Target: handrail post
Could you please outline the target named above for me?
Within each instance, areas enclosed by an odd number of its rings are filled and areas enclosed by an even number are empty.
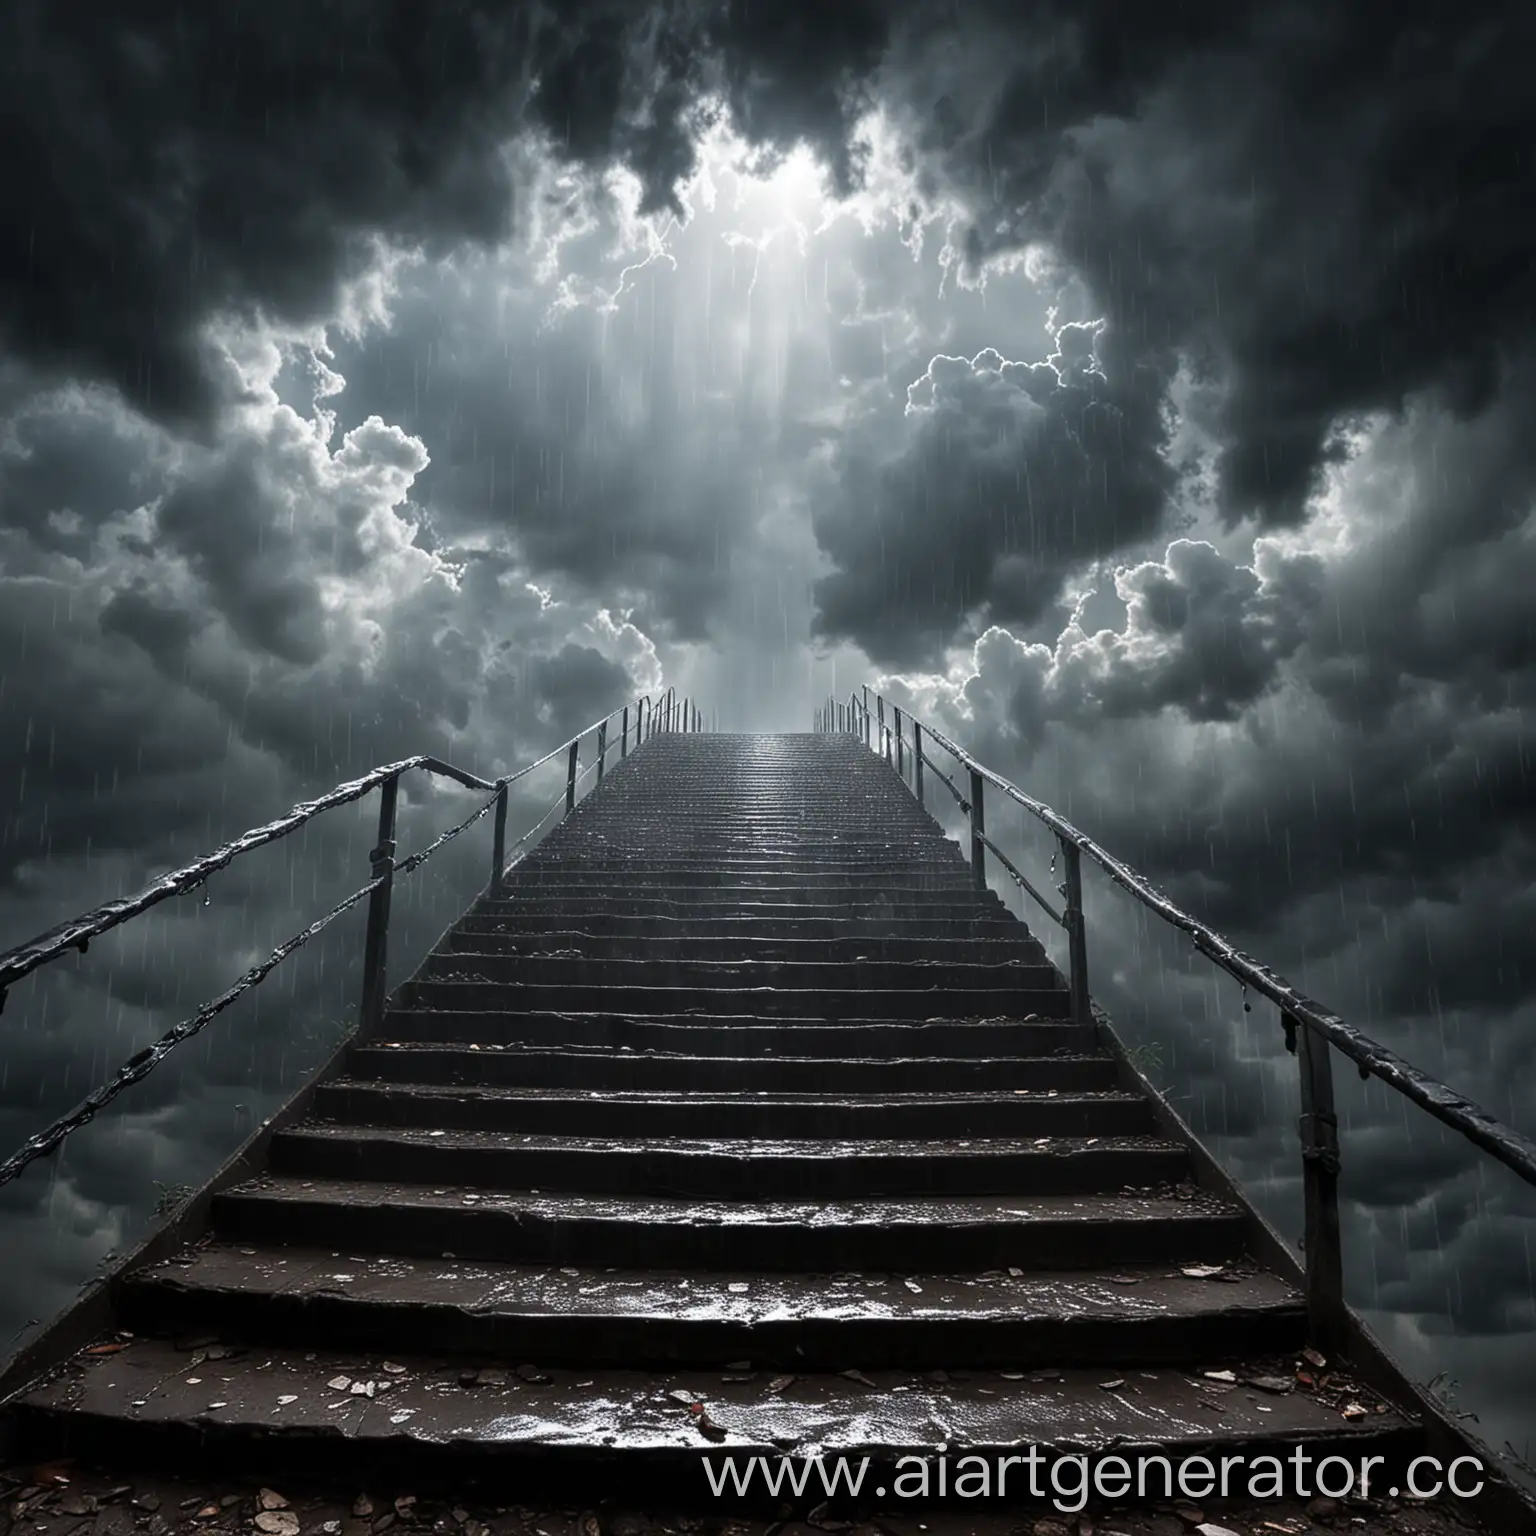
[[[1072,1018],[1077,1024],[1088,1024],[1092,1022],[1087,973],[1085,916],[1083,911],[1080,850],[1075,842],[1059,837],[1058,842],[1063,861],[1062,893],[1064,897],[1063,924],[1067,931],[1069,959],[1069,993]]]
[[[868,685],[862,685],[863,701],[863,739],[866,750],[870,749],[870,725],[869,692]]]
[[[371,879],[382,879],[382,883],[371,892],[368,910],[359,1015],[359,1034],[364,1038],[371,1036],[382,1022],[387,974],[387,931],[389,922],[394,864],[398,777],[391,777],[381,784],[376,846],[370,851]]]
[[[598,752],[596,778],[597,782],[601,783],[604,776],[607,738],[607,722],[603,721],[598,727]]]
[[[884,705],[883,696],[876,695],[878,740],[876,749],[877,753],[889,759],[889,746],[885,728]]]
[[[985,851],[981,836],[985,830],[983,793],[984,785],[980,774],[974,767],[970,772],[970,804],[969,815],[971,848],[970,859],[973,878],[980,889],[986,890]]]
[[[1332,1354],[1340,1343],[1345,1308],[1338,1187],[1340,1163],[1330,1045],[1299,1021],[1284,1014],[1288,1034],[1294,1034],[1300,1072],[1301,1134],[1304,1188],[1304,1250],[1309,1327],[1314,1347]]]
[[[898,775],[904,779],[903,743],[900,707],[893,706],[895,745],[895,764]]]
[[[627,758],[629,726],[629,705],[623,707],[621,719],[621,761]]]
[[[569,815],[575,806],[577,772],[579,748],[579,737],[571,742],[568,758],[568,771],[565,815]]]
[[[492,869],[490,892],[493,896],[501,892],[506,860],[505,845],[508,804],[508,786],[502,783],[497,792],[493,829]]]
[[[924,807],[924,789],[921,727],[915,718],[912,723],[914,732],[913,751],[915,790],[916,798],[920,807]]]

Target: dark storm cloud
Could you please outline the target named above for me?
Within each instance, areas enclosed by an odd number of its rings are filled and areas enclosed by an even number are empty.
[[[455,271],[413,273],[409,288],[393,301],[389,332],[336,345],[334,363],[350,382],[334,406],[351,421],[374,415],[399,424],[432,446],[416,492],[432,509],[433,535],[445,550],[486,535],[512,537],[531,566],[612,604],[632,608],[638,624],[696,641],[728,618],[733,592],[721,575],[749,552],[757,509],[741,489],[743,474],[773,460],[777,432],[765,413],[678,379],[652,341],[659,334],[690,359],[695,289],[666,267],[634,277],[623,308],[612,315],[577,306],[551,324],[537,292],[507,291],[506,273],[489,263],[464,263]]]
[[[1205,341],[1231,370],[1234,387],[1221,416],[1232,440],[1223,468],[1231,508],[1294,520],[1335,420],[1354,411],[1398,404],[1409,390],[1441,384],[1458,407],[1473,410],[1492,394],[1505,341],[1530,320],[1533,165],[1524,148],[1530,108],[1520,60],[1534,37],[1530,15],[1514,7],[1461,8],[1422,0],[1402,6],[1333,4],[1035,7],[1022,27],[999,5],[973,36],[1000,49],[988,92],[958,96],[927,135],[935,171],[965,187],[980,205],[966,245],[974,257],[1041,235],[1053,239],[1109,310],[1112,324],[1142,350]]]
[[[850,438],[838,459],[842,495],[816,517],[817,538],[839,569],[817,585],[822,632],[855,637],[876,661],[913,662],[938,653],[954,634],[959,616],[984,604],[993,622],[1033,621],[1056,599],[1064,573],[1152,531],[1173,477],[1159,453],[1164,436],[1159,395],[1134,376],[1130,388],[1112,386],[1100,369],[1091,326],[1066,325],[1057,336],[1057,349],[1045,363],[1014,363],[989,350],[970,360],[938,356],[908,391],[906,436],[893,458]]]
[[[1218,442],[1218,497],[1224,517],[1297,524],[1323,467],[1339,459],[1338,426],[1363,412],[1398,409],[1412,392],[1434,390],[1465,416],[1492,400],[1531,323],[1536,224],[1536,171],[1529,152],[1528,80],[1516,61],[1529,55],[1534,23],[1518,8],[1459,10],[1434,1],[1391,7],[1318,3],[1161,7],[966,5],[899,30],[880,73],[880,99],[911,143],[917,184],[937,206],[959,207],[961,226],[950,237],[972,271],[1038,241],[1066,262],[1105,321],[1106,371],[1112,390],[1159,392],[1182,355],[1212,384],[1207,425]],[[926,522],[953,521],[969,547],[941,554],[939,570],[955,566],[947,605],[932,597],[935,545],[908,531],[905,478],[864,511],[865,485],[822,524],[839,572],[823,586],[823,626],[895,659],[888,614],[896,596],[916,611],[908,652],[926,642],[932,658],[945,613],[953,635],[978,597],[1023,614],[1029,605],[1004,598],[1009,552],[978,539],[960,487],[976,475],[992,520],[1030,518],[1022,487],[985,473],[981,444],[958,445],[946,467],[957,489]],[[1161,444],[1132,420],[1108,450],[1131,460]],[[1147,525],[1132,502],[1120,531],[1128,542]]]
[[[879,56],[884,37],[882,6],[695,4],[641,7],[604,0],[554,6],[459,1],[428,7],[357,0],[184,7],[148,0],[106,8],[19,0],[0,16],[0,133],[9,166],[0,193],[0,338],[47,373],[103,378],[157,418],[206,428],[222,394],[198,332],[204,318],[225,311],[291,322],[321,318],[334,308],[339,281],[371,264],[373,237],[441,252],[462,241],[492,242],[507,234],[515,196],[505,144],[520,127],[537,127],[565,154],[594,166],[627,165],[642,179],[649,207],[675,203],[677,181],[693,169],[701,87],[721,91],[753,137],[771,150],[810,137],[847,178],[847,133],[857,85]]]

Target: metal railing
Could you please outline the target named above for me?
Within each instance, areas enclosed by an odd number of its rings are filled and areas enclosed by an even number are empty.
[[[1113,857],[1061,815],[981,764],[945,735],[864,686],[843,700],[828,698],[815,715],[816,730],[852,734],[892,765],[907,782],[905,763],[912,764],[912,793],[925,806],[925,775],[935,775],[951,792],[967,822],[972,871],[979,886],[986,888],[985,852],[990,852],[1009,875],[1067,934],[1071,1016],[1080,1023],[1094,1022],[1089,995],[1081,868],[1084,855],[1163,921],[1191,936],[1194,947],[1244,986],[1278,1005],[1287,1050],[1299,1059],[1304,1216],[1303,1248],[1310,1327],[1319,1348],[1337,1347],[1346,1318],[1338,1187],[1341,1164],[1330,1047],[1355,1064],[1361,1079],[1376,1078],[1512,1170],[1529,1185],[1536,1185],[1536,1143],[1366,1036],[1179,907],[1123,862]],[[1063,869],[1057,890],[1064,904],[1058,912],[985,832],[984,791],[989,784],[1054,832]],[[969,777],[968,794],[924,752],[925,742],[937,743]]]
[[[512,845],[521,848],[563,805],[566,816],[575,808],[579,781],[595,772],[597,784],[604,778],[609,752],[608,726],[619,720],[619,760],[659,733],[702,730],[703,716],[695,705],[669,688],[655,699],[642,694],[517,771],[488,780],[430,756],[416,756],[380,767],[317,798],[295,806],[286,816],[251,830],[195,862],[164,875],[133,896],[109,902],[0,954],[0,1011],[10,987],[34,971],[74,951],[85,955],[92,940],[169,899],[204,887],[211,876],[242,855],[283,838],[323,814],[379,790],[376,845],[369,851],[370,880],[290,938],[233,984],[124,1063],[115,1075],[0,1163],[0,1187],[14,1180],[32,1163],[53,1152],[127,1088],[145,1077],[177,1046],[191,1038],[286,959],[364,898],[369,899],[357,1030],[365,1033],[382,1021],[387,997],[388,930],[394,878],[414,871],[439,849],[488,814],[494,814],[490,880],[483,894],[495,896],[509,868],[506,828],[509,787],[564,754],[568,765],[564,791],[545,814]],[[403,776],[418,769],[490,795],[473,813],[416,853],[396,861],[398,786]],[[581,743],[595,736],[595,757],[580,770]]]

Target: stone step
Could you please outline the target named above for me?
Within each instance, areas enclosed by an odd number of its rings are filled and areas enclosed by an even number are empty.
[[[398,1044],[382,1041],[353,1048],[348,1057],[348,1075],[374,1081],[543,1087],[570,1086],[590,1091],[659,1089],[890,1094],[894,1093],[1029,1092],[1039,1080],[1036,1063],[1024,1057],[831,1059],[814,1057],[707,1057],[593,1049],[483,1048],[475,1051],[463,1044]],[[444,1018],[444,1036],[450,1040],[464,1040],[468,1024]],[[507,1036],[517,1025],[504,1021],[496,1027]],[[515,1020],[517,1016],[482,1015],[483,1019]]]
[[[493,1010],[511,1003],[528,1012],[728,1016],[833,1020],[863,1018],[897,1019],[1066,1017],[1071,1003],[1065,987],[949,987],[941,985],[941,973],[935,970],[931,986],[920,990],[719,986],[676,987],[632,985],[548,985],[539,983],[422,979],[403,986],[401,1001],[412,1008],[453,1012]]]
[[[648,989],[781,989],[799,996],[811,991],[833,993],[855,990],[875,992],[1019,989],[1024,992],[1065,989],[1060,973],[1047,961],[1007,960],[991,964],[966,963],[963,959],[926,961],[781,961],[773,960],[701,961],[677,959],[647,951],[643,957],[544,956],[499,953],[488,946],[480,950],[455,950],[430,956],[420,975],[431,980],[489,981],[521,990],[528,985],[569,987],[578,994],[588,988],[642,987]]]
[[[1010,1497],[1028,1495],[1028,1446],[1135,1456],[1138,1445],[1176,1466],[1189,1456],[1323,1454],[1381,1458],[1380,1476],[1395,1476],[1424,1443],[1416,1428],[1390,1409],[1347,1422],[1329,1402],[1301,1390],[1278,1396],[1242,1386],[1217,1398],[1209,1380],[1172,1366],[1106,1376],[1104,1365],[1023,1376],[988,1372],[934,1382],[908,1371],[873,1369],[857,1381],[841,1374],[797,1373],[788,1382],[760,1371],[727,1383],[718,1369],[600,1370],[589,1368],[510,1371],[499,1361],[465,1385],[462,1365],[392,1350],[387,1358],[406,1369],[386,1373],[381,1356],[267,1347],[189,1369],[189,1353],[149,1339],[105,1358],[80,1357],[16,1406],[16,1426],[22,1463],[61,1451],[87,1462],[111,1457],[138,1470],[198,1466],[217,1472],[258,1464],[325,1485],[372,1486],[386,1466],[390,1481],[416,1488],[497,1486],[521,1501],[552,1493],[574,1508],[620,1494],[635,1507],[662,1497],[710,1506],[705,1470],[733,1452],[761,1456],[771,1468],[783,1454],[850,1455],[848,1469],[878,1490],[946,1451],[946,1472],[1010,1461]],[[1273,1373],[1274,1360],[1217,1359],[1240,1380]],[[707,1409],[708,1439],[693,1405]]]
[[[231,1243],[281,1243],[414,1256],[621,1267],[741,1268],[780,1271],[889,1270],[912,1266],[914,1254],[943,1254],[948,1267],[975,1270],[1010,1266],[1037,1269],[1229,1261],[1243,1250],[1240,1212],[1201,1194],[1187,1200],[1157,1195],[910,1197],[852,1200],[718,1202],[654,1197],[503,1191],[468,1197],[459,1190],[389,1181],[265,1177],[214,1196],[214,1233]]]
[[[819,915],[778,915],[795,909],[748,907],[732,915],[696,914],[669,904],[640,915],[605,902],[561,904],[569,910],[518,911],[486,916],[476,909],[465,924],[488,924],[513,937],[569,931],[573,926],[592,936],[638,940],[675,938],[777,942],[789,940],[884,940],[895,945],[912,939],[945,944],[955,940],[1029,941],[1029,929],[1000,909],[990,915],[916,918],[822,910]]]
[[[617,911],[641,915],[671,911],[702,918],[742,915],[766,918],[861,917],[877,916],[996,920],[1009,914],[996,895],[965,886],[927,890],[914,887],[776,890],[766,887],[723,887],[629,886],[615,882],[558,888],[531,886],[519,894],[513,881],[503,888],[510,894],[488,901],[483,909],[494,915],[515,915],[520,912]]]
[[[519,864],[509,878],[509,895],[574,893],[586,890],[633,892],[775,892],[800,896],[818,894],[837,901],[843,892],[904,895],[936,893],[980,894],[973,876],[964,864],[947,862],[941,866],[901,869],[882,864],[861,872],[826,869],[607,869],[579,862],[531,870]]]
[[[806,871],[858,874],[895,869],[970,870],[957,842],[947,837],[905,840],[881,846],[853,836],[818,841],[795,833],[771,833],[762,828],[731,841],[693,834],[686,848],[667,849],[635,844],[633,818],[623,823],[575,837],[545,840],[518,864],[518,876],[559,869],[590,869],[619,874],[637,869],[700,871],[734,870],[743,874]]]
[[[669,880],[680,877],[682,883],[711,883],[726,875],[790,884],[803,877],[850,879],[939,876],[971,880],[969,867],[954,843],[948,841],[917,850],[907,845],[900,851],[827,851],[818,854],[803,850],[771,852],[761,849],[761,839],[754,839],[752,853],[701,849],[694,840],[686,850],[665,856],[646,850],[623,856],[617,840],[605,837],[582,848],[563,847],[557,856],[546,855],[542,846],[515,866],[518,883],[584,873],[598,879],[624,878]]]
[[[1064,1051],[1090,1055],[1097,1049],[1093,1027],[1064,1021],[888,1021],[878,1022],[772,1021],[758,1017],[708,1018],[686,1015],[661,1018],[620,1014],[525,1014],[459,1013],[403,1008],[389,1010],[377,1040],[429,1044],[457,1043],[553,1050],[602,1048],[695,1057],[812,1057],[833,1060],[878,1058],[887,1055],[904,1058],[1045,1057]]]
[[[977,938],[968,935],[951,938],[827,937],[768,938],[725,935],[685,937],[679,934],[595,934],[576,927],[553,927],[541,932],[509,931],[506,925],[495,919],[468,918],[446,936],[445,947],[450,953],[495,953],[528,956],[578,956],[599,959],[629,959],[637,956],[718,963],[779,961],[811,963],[954,961],[965,964],[1041,963],[1045,950],[1018,924],[1018,936]]]
[[[811,1200],[920,1195],[1051,1195],[1088,1194],[1176,1184],[1188,1168],[1184,1148],[1149,1137],[1075,1136],[894,1141],[749,1139],[681,1140],[545,1134],[461,1129],[383,1127],[313,1122],[278,1133],[272,1143],[269,1167],[279,1177],[387,1180],[477,1190],[537,1189],[544,1194],[664,1195],[670,1198]],[[1088,1125],[1097,1100],[1079,1104]]]
[[[792,1138],[1026,1136],[1065,1134],[1064,1127],[1081,1124],[1078,1094],[1113,1088],[1114,1064],[1103,1058],[1066,1058],[1033,1063],[1040,1086],[1030,1094],[933,1093],[839,1096],[829,1092],[790,1094],[695,1090],[603,1093],[573,1088],[518,1088],[344,1079],[319,1086],[313,1104],[316,1118],[359,1124],[577,1135],[739,1138],[777,1136]],[[1133,1115],[1125,1119],[1135,1132],[1150,1130],[1150,1116]],[[1053,1098],[1045,1085],[1060,1085]]]
[[[1144,1367],[1179,1363],[1203,1368],[1215,1357],[1288,1353],[1306,1344],[1305,1304],[1293,1287],[1244,1265],[1221,1270],[1221,1279],[1189,1277],[1165,1267],[1043,1273],[814,1275],[561,1268],[343,1254],[290,1248],[243,1249],[214,1243],[184,1260],[162,1263],[128,1283],[123,1324],[138,1333],[174,1338],[207,1333],[286,1347],[389,1351],[408,1338],[414,1349],[482,1362],[557,1361],[567,1367],[638,1368],[682,1363],[837,1371],[851,1367],[929,1369],[1038,1367],[1066,1360]]]

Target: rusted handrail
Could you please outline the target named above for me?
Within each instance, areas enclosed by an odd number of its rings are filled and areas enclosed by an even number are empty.
[[[1015,879],[1067,931],[1071,1016],[1082,1024],[1093,1020],[1087,977],[1086,930],[1082,904],[1081,859],[1085,854],[1133,897],[1173,927],[1189,934],[1195,948],[1241,983],[1278,1005],[1288,1050],[1298,1056],[1305,1230],[1303,1242],[1310,1330],[1319,1347],[1334,1349],[1342,1335],[1346,1317],[1338,1195],[1340,1156],[1330,1045],[1355,1064],[1362,1080],[1374,1076],[1530,1183],[1536,1186],[1536,1143],[1349,1025],[1180,907],[1053,809],[983,765],[941,731],[907,713],[914,735],[915,792],[921,804],[924,765],[946,782],[969,822],[972,871],[984,886],[983,849],[989,849]],[[1063,911],[1058,915],[985,833],[982,795],[988,783],[1054,832],[1063,866]],[[887,701],[865,686],[843,705],[823,712],[819,719],[858,737],[890,762],[890,728],[886,725]],[[969,797],[922,752],[922,734],[945,749],[970,778]],[[891,705],[899,734],[902,714]]]
[[[106,903],[0,954],[0,1011],[8,988],[33,971],[73,950],[85,953],[91,940],[167,899],[192,892],[241,855],[285,837],[319,815],[363,797],[373,789],[417,769],[456,781],[463,786],[495,794],[540,768],[620,712],[613,711],[539,759],[509,774],[490,781],[430,755],[419,755],[381,766],[314,799],[294,806],[285,816],[250,830],[198,860],[165,875],[132,896]],[[649,704],[649,697],[641,694],[640,701]]]
[[[922,721],[923,733],[943,747],[958,763],[1000,791],[1051,829],[1060,840],[1098,864],[1114,881],[1169,924],[1189,934],[1196,948],[1244,985],[1275,1003],[1283,1014],[1315,1032],[1354,1063],[1363,1077],[1376,1077],[1517,1173],[1523,1180],[1536,1186],[1536,1142],[1507,1126],[1446,1085],[1435,1080],[1350,1025],[1177,905],[1129,866],[1114,857],[1064,817],[979,762],[930,722]]]
[[[240,855],[280,839],[325,812],[380,789],[379,840],[370,853],[370,879],[323,916],[275,948],[270,956],[155,1042],[126,1061],[118,1073],[0,1163],[0,1185],[11,1181],[33,1162],[49,1154],[128,1087],[141,1080],[178,1045],[191,1038],[290,955],[366,897],[369,903],[358,1027],[364,1030],[381,1018],[386,990],[388,912],[394,876],[411,872],[473,824],[495,811],[490,892],[498,890],[507,867],[505,837],[509,786],[569,751],[569,778],[563,798],[567,814],[574,808],[576,786],[595,770],[600,783],[604,774],[608,724],[617,714],[622,719],[620,757],[628,757],[629,703],[515,772],[488,780],[429,755],[419,755],[380,767],[290,811],[288,815],[251,830],[194,863],[166,875],[132,897],[107,903],[0,955],[0,1005],[8,985],[73,949],[86,953],[90,940],[173,896],[194,890]],[[396,862],[394,840],[399,778],[418,768],[492,795],[481,806],[416,853]],[[703,729],[698,709],[669,687],[658,702],[646,694],[631,702],[636,712],[636,747],[659,730]],[[599,755],[577,774],[580,740],[596,731]],[[559,801],[516,841],[520,847],[547,821]]]

